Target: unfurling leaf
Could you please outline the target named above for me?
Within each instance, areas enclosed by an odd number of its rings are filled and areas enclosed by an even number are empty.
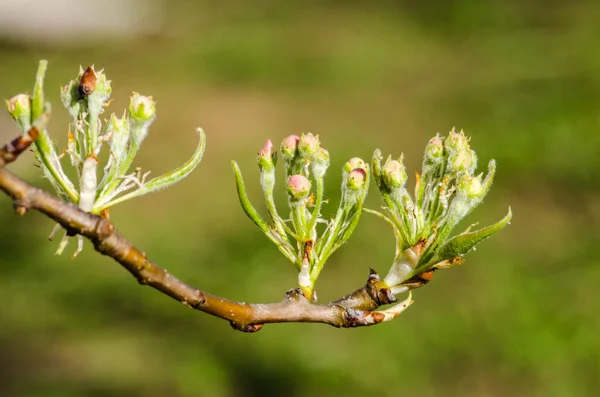
[[[479,243],[497,232],[503,228],[509,223],[512,216],[512,212],[510,206],[507,215],[497,223],[491,225],[472,232],[466,232],[458,235],[450,239],[437,249],[437,253],[433,260],[432,264],[442,261],[451,259],[462,256],[471,250]]]

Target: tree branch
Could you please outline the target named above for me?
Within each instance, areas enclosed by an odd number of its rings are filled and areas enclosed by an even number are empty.
[[[68,231],[68,235],[82,235],[91,241],[98,252],[112,258],[126,269],[143,285],[148,285],[190,307],[221,318],[228,320],[235,329],[247,332],[256,332],[266,323],[301,322],[323,323],[338,327],[351,327],[372,325],[393,319],[412,303],[410,297],[387,310],[373,311],[381,305],[391,303],[397,300],[389,289],[385,288],[378,275],[372,270],[366,285],[346,297],[328,304],[317,304],[309,302],[298,289],[289,291],[282,302],[267,304],[251,304],[233,301],[213,295],[186,284],[147,258],[145,253],[132,245],[115,227],[109,220],[83,211],[71,204],[27,183],[4,168],[5,165],[15,160],[38,137],[37,129],[33,127],[25,134],[15,139],[0,149],[0,189],[13,199],[16,211],[23,216],[28,209],[34,209],[53,219]]]

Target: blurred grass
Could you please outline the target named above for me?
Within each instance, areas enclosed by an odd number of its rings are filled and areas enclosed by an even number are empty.
[[[369,157],[376,146],[396,156],[404,151],[409,170],[417,170],[426,139],[453,126],[465,129],[484,166],[491,157],[499,161],[497,181],[485,204],[469,220],[487,224],[503,215],[509,203],[516,214],[511,226],[468,256],[466,265],[438,274],[428,287],[415,292],[416,303],[395,322],[368,329],[340,330],[318,325],[273,325],[252,336],[231,331],[225,322],[187,309],[147,288],[139,288],[127,273],[88,248],[77,260],[53,256],[56,244],[45,241],[52,222],[34,213],[21,219],[12,213],[8,199],[0,209],[1,235],[0,394],[12,396],[269,396],[406,395],[435,396],[593,396],[600,385],[600,355],[597,281],[600,276],[598,253],[598,185],[600,106],[599,6],[594,2],[473,2],[462,0],[443,2],[303,2],[302,6],[264,1],[248,3],[233,0],[170,3],[164,9],[164,29],[157,35],[117,42],[81,42],[71,47],[24,44],[6,39],[0,45],[0,96],[7,97],[31,88],[38,58],[50,59],[47,89],[55,110],[51,133],[62,142],[67,119],[54,88],[74,77],[79,64],[104,67],[114,84],[114,112],[123,107],[131,90],[153,95],[158,100],[158,118],[138,160],[156,176],[183,161],[192,153],[197,125],[208,131],[208,149],[202,164],[188,179],[173,188],[116,208],[111,215],[122,232],[170,271],[193,285],[229,298],[255,302],[278,300],[295,282],[295,271],[244,217],[237,204],[229,159],[239,160],[254,202],[260,198],[254,157],[264,140],[306,131],[318,134],[333,156],[328,191],[335,204],[341,164],[351,156]],[[363,284],[370,266],[384,273],[393,256],[393,240],[388,226],[366,215],[349,244],[333,256],[318,285],[321,300],[333,299]],[[47,186],[27,157],[10,168],[40,185]],[[6,140],[15,130],[6,115],[2,115],[0,137]],[[381,205],[373,190],[369,206]]]

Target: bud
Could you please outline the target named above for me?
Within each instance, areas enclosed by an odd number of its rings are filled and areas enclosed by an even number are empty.
[[[324,177],[326,171],[330,163],[330,159],[329,152],[323,148],[320,148],[318,152],[314,155],[311,164],[313,173],[316,179]]]
[[[288,180],[287,188],[288,192],[292,198],[298,200],[307,197],[310,192],[311,187],[311,183],[305,176],[301,175],[292,175]]]
[[[313,160],[314,163],[326,164],[328,166],[330,162],[330,157],[329,153],[326,149],[322,148],[320,148],[318,152],[314,155]]]
[[[310,133],[306,134],[302,134],[302,135],[298,143],[298,150],[302,157],[306,158],[310,158],[317,153],[320,147],[319,139]]]
[[[128,109],[129,114],[131,118],[137,122],[146,122],[151,121],[154,119],[156,111],[155,108],[155,103],[151,97],[144,96],[134,92],[130,99],[130,103]]]
[[[352,190],[359,190],[364,187],[367,175],[365,169],[361,168],[355,168],[349,173],[347,181],[347,187]]]
[[[79,95],[79,99],[86,99],[88,109],[91,114],[99,115],[103,112],[105,103],[107,102],[111,94],[112,90],[110,83],[103,71],[103,70],[96,72],[93,66],[89,66],[85,71],[80,71],[80,78],[77,86],[77,90]]]
[[[24,132],[28,131],[31,126],[31,97],[27,94],[20,94],[15,96],[9,100],[5,101],[8,111],[11,116],[16,122],[21,130]]]
[[[155,117],[155,103],[151,97],[144,96],[134,92],[132,98],[131,96],[128,111],[130,121],[132,137],[133,141],[139,146],[148,134],[148,128],[154,119]]]
[[[273,150],[273,146],[272,142],[269,138],[263,147],[258,154],[257,160],[260,171],[273,171],[276,164],[276,158],[277,160],[276,154]]]
[[[425,156],[424,154],[425,163],[436,164],[440,163],[444,156],[444,149],[443,140],[437,134],[436,137],[432,138],[427,145],[425,149]]]
[[[290,135],[283,140],[281,144],[281,152],[284,157],[292,158],[296,156],[299,140],[300,142],[300,137],[296,135]]]
[[[78,87],[78,91],[81,98],[84,98],[88,96],[95,90],[97,81],[97,76],[94,70],[93,66],[90,66],[82,73]]]
[[[461,180],[459,184],[458,189],[463,192],[470,197],[474,198],[478,197],[482,194],[483,190],[482,179],[482,175],[474,176],[469,176],[465,175]]]
[[[476,176],[473,176],[466,174],[458,181],[458,191],[467,197],[473,202],[477,202],[483,199],[491,187],[495,173],[495,161],[491,160],[488,166],[488,175],[483,179],[483,173]]]
[[[448,167],[450,172],[459,173],[465,173],[471,175],[475,170],[477,166],[477,157],[474,151],[467,147],[466,149],[453,153],[449,156],[448,161]]]
[[[382,178],[385,184],[390,190],[403,186],[407,180],[407,176],[406,172],[405,167],[400,161],[392,160],[391,161],[388,159],[382,168]]]
[[[465,136],[462,130],[457,134],[454,128],[449,133],[449,135],[445,143],[447,149],[451,152],[458,152],[463,151],[469,149],[469,142],[468,144],[469,139]]]
[[[366,164],[361,158],[355,157],[353,157],[345,164],[343,170],[346,172],[350,172],[355,169],[358,168],[363,168],[363,170],[366,166]]]

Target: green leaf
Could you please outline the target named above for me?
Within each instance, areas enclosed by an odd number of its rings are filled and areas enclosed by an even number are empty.
[[[264,232],[268,234],[270,231],[270,227],[262,218],[258,213],[251,203],[247,195],[245,189],[245,185],[241,173],[241,171],[238,165],[235,161],[232,161],[232,167],[234,172],[239,201],[245,214]]]
[[[511,219],[512,215],[512,212],[510,206],[507,215],[500,221],[494,224],[472,232],[466,232],[458,235],[450,239],[438,248],[437,252],[430,264],[438,263],[438,262],[459,257],[465,254],[475,247],[479,243],[505,227]]]
[[[118,203],[165,188],[181,180],[186,177],[195,169],[202,159],[206,144],[206,137],[204,131],[199,128],[198,131],[200,138],[199,143],[192,157],[185,163],[173,171],[153,179],[144,184],[138,189],[108,202],[104,202],[101,197],[99,198],[92,212],[97,213]]]
[[[32,100],[32,107],[31,112],[32,120],[32,124],[38,127],[39,135],[34,144],[34,151],[36,158],[40,161],[45,177],[47,177],[53,186],[62,197],[66,196],[76,204],[79,200],[79,195],[74,186],[65,174],[60,163],[60,159],[56,153],[55,145],[51,140],[45,128],[50,111],[49,105],[45,102],[43,85],[47,66],[47,61],[41,60],[37,71]]]
[[[245,186],[239,166],[235,161],[232,161],[232,166],[235,177],[239,201],[245,214],[253,221],[278,248],[284,255],[290,261],[300,270],[300,263],[295,256],[293,248],[284,236],[280,235],[276,228],[271,228],[267,222],[261,217],[251,203],[245,191]]]

